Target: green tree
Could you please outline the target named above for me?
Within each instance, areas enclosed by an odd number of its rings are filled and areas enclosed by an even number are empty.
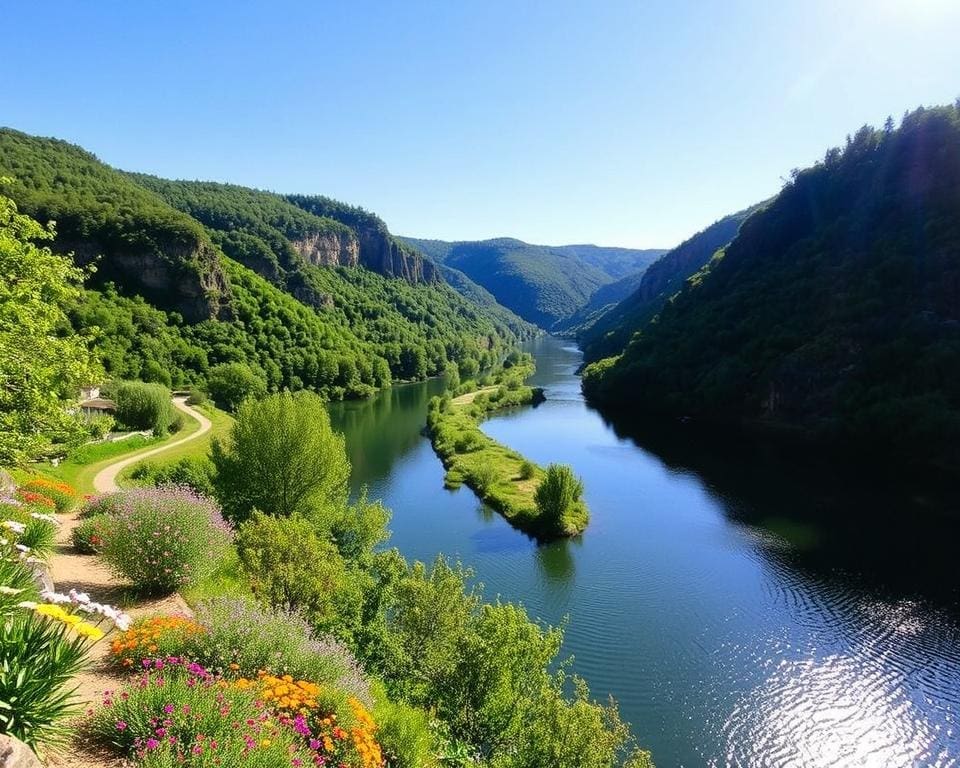
[[[255,508],[269,515],[316,517],[331,509],[338,510],[347,504],[350,467],[346,454],[343,435],[333,432],[323,400],[312,393],[302,392],[297,394],[279,393],[258,401],[246,400],[239,408],[226,443],[213,442],[212,458],[217,470],[216,481],[217,494],[228,517],[235,521],[245,520]]]
[[[120,424],[130,429],[151,430],[157,435],[165,434],[173,422],[175,414],[169,389],[161,384],[132,381],[119,383],[112,392],[117,405],[116,417]]]
[[[263,397],[268,392],[265,380],[247,365],[239,362],[232,362],[213,366],[208,372],[208,392],[217,404],[231,411],[235,411],[245,399]]]
[[[547,468],[545,477],[538,487],[535,493],[536,506],[544,526],[556,531],[566,530],[574,521],[587,512],[582,500],[583,484],[568,465],[551,464]]]
[[[76,399],[80,385],[97,381],[102,374],[92,358],[85,338],[69,331],[64,308],[81,294],[82,272],[73,267],[69,259],[52,253],[49,248],[37,246],[34,242],[51,240],[54,233],[25,215],[19,214],[14,202],[0,195],[0,465],[23,463],[41,452],[53,442],[72,442],[83,435],[82,424],[69,407]]]

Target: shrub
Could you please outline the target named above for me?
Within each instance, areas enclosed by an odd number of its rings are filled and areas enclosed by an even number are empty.
[[[210,368],[207,379],[207,387],[210,395],[217,404],[230,411],[235,411],[247,398],[261,398],[267,394],[267,387],[264,378],[244,363],[235,362],[217,365]]]
[[[288,768],[292,765],[313,765],[313,759],[307,744],[290,724],[280,722],[259,704],[253,691],[225,684],[196,665],[173,658],[156,658],[116,695],[105,694],[102,706],[94,715],[90,725],[94,736],[143,766],[198,766],[221,765],[227,768],[246,766],[253,768]]]
[[[163,465],[159,465],[149,461],[138,464],[131,474],[131,478],[142,483],[156,486],[175,485],[187,487],[204,496],[214,496],[213,476],[216,470],[211,460],[206,457],[184,457],[176,462]]]
[[[91,417],[87,422],[87,431],[91,438],[95,440],[101,440],[114,429],[116,422],[112,415],[104,413]]]
[[[204,632],[204,626],[184,616],[151,616],[139,620],[130,628],[112,639],[110,649],[111,661],[121,667],[141,669],[143,660],[158,657],[183,656],[185,648],[193,637]]]
[[[162,488],[122,491],[109,497],[109,534],[102,545],[101,556],[120,575],[131,580],[137,587],[147,593],[164,594],[193,583],[214,570],[230,543],[230,527],[223,521],[216,503],[185,488],[170,486]]]
[[[166,433],[173,419],[174,415],[170,392],[165,386],[155,383],[133,382],[122,382],[115,387],[114,396],[117,405],[116,420],[126,428],[138,430],[151,430],[158,436]]]
[[[42,508],[52,511],[56,509],[56,502],[51,498],[45,494],[35,491],[23,489],[17,490],[17,497],[22,503],[32,507]]]
[[[535,492],[535,500],[538,512],[542,519],[542,524],[550,530],[561,531],[569,529],[572,519],[582,514],[585,508],[581,499],[583,491],[582,481],[575,476],[571,468],[566,465],[550,464],[547,468],[545,477]]]
[[[437,751],[430,728],[430,717],[422,710],[404,703],[391,701],[384,695],[377,697],[377,703],[374,709],[374,716],[378,724],[377,735],[384,757],[391,768],[432,768],[439,765],[435,756]]]
[[[528,480],[534,478],[536,471],[536,466],[530,460],[524,460],[521,465],[519,475],[522,480]]]
[[[53,501],[57,512],[62,513],[68,512],[74,505],[78,497],[78,493],[73,487],[66,483],[44,478],[34,478],[22,486],[22,490],[26,492],[35,492]]]
[[[329,506],[343,506],[347,503],[350,468],[343,436],[332,431],[325,404],[319,396],[305,391],[294,395],[287,393],[273,395],[260,401],[247,401],[239,408],[226,445],[214,441],[212,456],[215,467],[218,494],[230,519],[238,522],[247,518],[254,509],[276,516],[309,515]]]
[[[349,572],[341,555],[332,543],[319,537],[312,523],[301,518],[274,518],[257,512],[237,530],[236,545],[241,562],[255,596],[275,609],[302,612],[318,630],[342,630],[357,623],[362,597],[361,587],[355,574]]]
[[[208,399],[207,394],[202,390],[196,387],[190,388],[186,403],[192,406],[202,405],[206,403]]]
[[[481,495],[486,494],[493,486],[499,477],[496,469],[493,465],[486,463],[482,463],[468,471],[470,483]]]

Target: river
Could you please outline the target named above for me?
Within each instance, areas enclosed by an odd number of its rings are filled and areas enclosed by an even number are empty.
[[[356,492],[362,486],[392,509],[392,542],[406,557],[430,562],[441,552],[473,569],[487,596],[522,602],[532,616],[554,625],[568,619],[564,649],[597,698],[613,694],[641,744],[652,751],[659,768],[678,766],[867,766],[960,766],[960,620],[955,519],[941,506],[910,490],[891,490],[885,478],[846,474],[841,467],[806,467],[766,446],[704,442],[678,424],[673,434],[636,437],[585,405],[575,373],[582,356],[567,342],[546,336],[528,344],[539,366],[533,383],[546,388],[546,403],[497,416],[482,425],[488,434],[540,463],[569,462],[583,479],[593,519],[581,538],[540,547],[480,503],[468,488],[444,490],[442,465],[421,433],[428,399],[443,389],[440,381],[395,387],[368,401],[331,405],[333,425],[345,433]]]

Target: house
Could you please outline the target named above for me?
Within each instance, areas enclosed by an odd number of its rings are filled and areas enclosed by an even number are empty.
[[[116,403],[111,399],[100,397],[100,389],[96,386],[81,387],[79,408],[83,416],[88,419],[105,414],[112,414],[116,409]]]

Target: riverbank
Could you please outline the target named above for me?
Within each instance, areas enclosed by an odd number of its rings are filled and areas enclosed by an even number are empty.
[[[465,484],[484,502],[497,511],[513,526],[539,540],[548,540],[576,536],[583,532],[589,522],[589,513],[583,501],[574,502],[558,520],[549,518],[540,512],[535,498],[537,490],[547,475],[547,471],[518,452],[492,439],[480,429],[479,424],[492,414],[525,405],[536,405],[544,400],[543,390],[523,383],[536,371],[531,359],[494,374],[494,383],[467,389],[452,398],[449,393],[431,400],[428,408],[427,431],[434,449],[447,471],[443,482],[449,490]]]

